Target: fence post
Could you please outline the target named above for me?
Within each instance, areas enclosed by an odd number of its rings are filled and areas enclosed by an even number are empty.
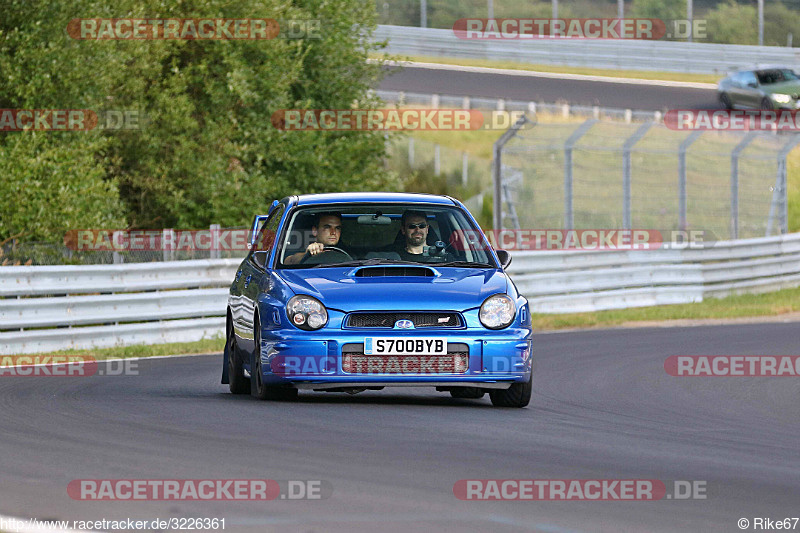
[[[740,154],[755,137],[758,132],[749,132],[737,145],[731,153],[731,173],[730,192],[731,196],[730,215],[730,227],[731,239],[738,239],[739,215],[739,197],[738,174],[738,163]]]
[[[438,143],[434,145],[434,172],[435,176],[440,176],[440,146]]]
[[[572,154],[574,146],[577,142],[598,120],[593,118],[585,121],[575,130],[565,142],[564,147],[564,229],[573,229],[574,224],[573,205],[573,169]]]
[[[776,211],[778,214],[778,234],[784,234],[788,233],[787,164],[787,158],[790,151],[800,143],[800,135],[793,135],[780,150],[777,156],[778,162],[778,168],[770,206],[766,232],[765,236],[770,236]]]
[[[462,187],[466,188],[468,183],[468,154],[465,150],[462,153]]]
[[[695,142],[703,132],[701,129],[693,132],[685,139],[681,143],[679,147],[678,159],[679,183],[679,229],[684,231],[688,228],[687,215],[687,194],[686,183],[687,179],[686,160],[686,153],[690,145]]]
[[[502,179],[502,150],[505,145],[517,132],[525,123],[530,121],[526,115],[522,115],[512,127],[505,131],[501,137],[493,144],[493,165],[492,169],[493,179],[493,229],[497,230],[502,228],[502,202],[503,198]]]
[[[415,156],[415,152],[414,137],[408,136],[408,163],[410,168],[413,169],[414,165]]]
[[[623,146],[623,229],[629,230],[632,228],[631,213],[631,152],[633,147],[647,132],[652,126],[653,122],[645,122],[635,131],[633,135],[626,140]]]

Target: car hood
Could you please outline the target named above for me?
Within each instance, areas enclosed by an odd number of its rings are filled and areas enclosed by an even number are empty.
[[[374,275],[360,278],[359,270],[375,267],[329,267],[306,269],[283,269],[276,272],[296,294],[306,294],[317,298],[328,308],[349,312],[360,310],[449,310],[462,311],[480,306],[488,296],[498,293],[506,293],[508,281],[504,273],[496,269],[437,267],[430,268],[433,277],[407,276],[403,277]]]
[[[800,94],[800,80],[793,80],[791,81],[786,81],[769,85],[763,87],[766,92],[773,94],[787,94],[791,95]]]

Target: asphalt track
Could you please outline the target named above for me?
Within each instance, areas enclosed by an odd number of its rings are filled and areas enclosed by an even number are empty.
[[[576,105],[597,105],[603,107],[640,110],[697,109],[719,109],[716,90],[692,88],[566,79],[556,79],[549,77],[523,76],[444,70],[405,66],[401,67],[387,67],[389,73],[380,84],[380,89],[431,94],[498,98],[549,103],[566,102]]]
[[[393,389],[356,395],[304,392],[297,403],[259,402],[247,396],[231,396],[219,381],[220,355],[138,361],[138,375],[77,377],[0,377],[0,409],[4,413],[0,443],[0,515],[77,520],[225,517],[227,531],[539,531],[560,533],[586,531],[738,531],[738,518],[800,516],[800,380],[790,377],[737,378],[668,376],[662,366],[669,355],[798,355],[799,323],[567,332],[535,335],[535,386],[531,405],[525,409],[494,409],[488,400],[456,400],[428,389]],[[245,479],[249,478],[325,480],[333,493],[324,500],[252,502],[78,501],[70,499],[65,488],[72,479]],[[707,499],[639,502],[591,501],[459,501],[452,493],[456,480],[476,479],[659,479],[670,489],[674,480],[706,481]]]

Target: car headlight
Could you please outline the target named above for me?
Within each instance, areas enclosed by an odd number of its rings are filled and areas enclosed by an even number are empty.
[[[317,330],[324,326],[328,320],[328,315],[325,306],[318,300],[309,296],[298,295],[291,298],[287,303],[286,308],[288,316],[292,324],[301,329],[306,330]]]
[[[516,312],[515,303],[510,297],[504,294],[496,294],[486,299],[481,306],[479,316],[481,323],[486,327],[490,329],[501,329],[509,326],[514,319]]]
[[[792,99],[790,95],[786,94],[773,94],[772,97],[775,102],[780,103],[787,103],[791,102]]]

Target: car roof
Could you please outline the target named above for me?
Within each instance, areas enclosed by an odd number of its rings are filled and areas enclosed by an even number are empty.
[[[301,195],[297,197],[298,201],[297,205],[307,205],[364,202],[410,203],[449,205],[457,205],[450,197],[418,193],[367,192],[354,192],[352,193],[333,193]]]

